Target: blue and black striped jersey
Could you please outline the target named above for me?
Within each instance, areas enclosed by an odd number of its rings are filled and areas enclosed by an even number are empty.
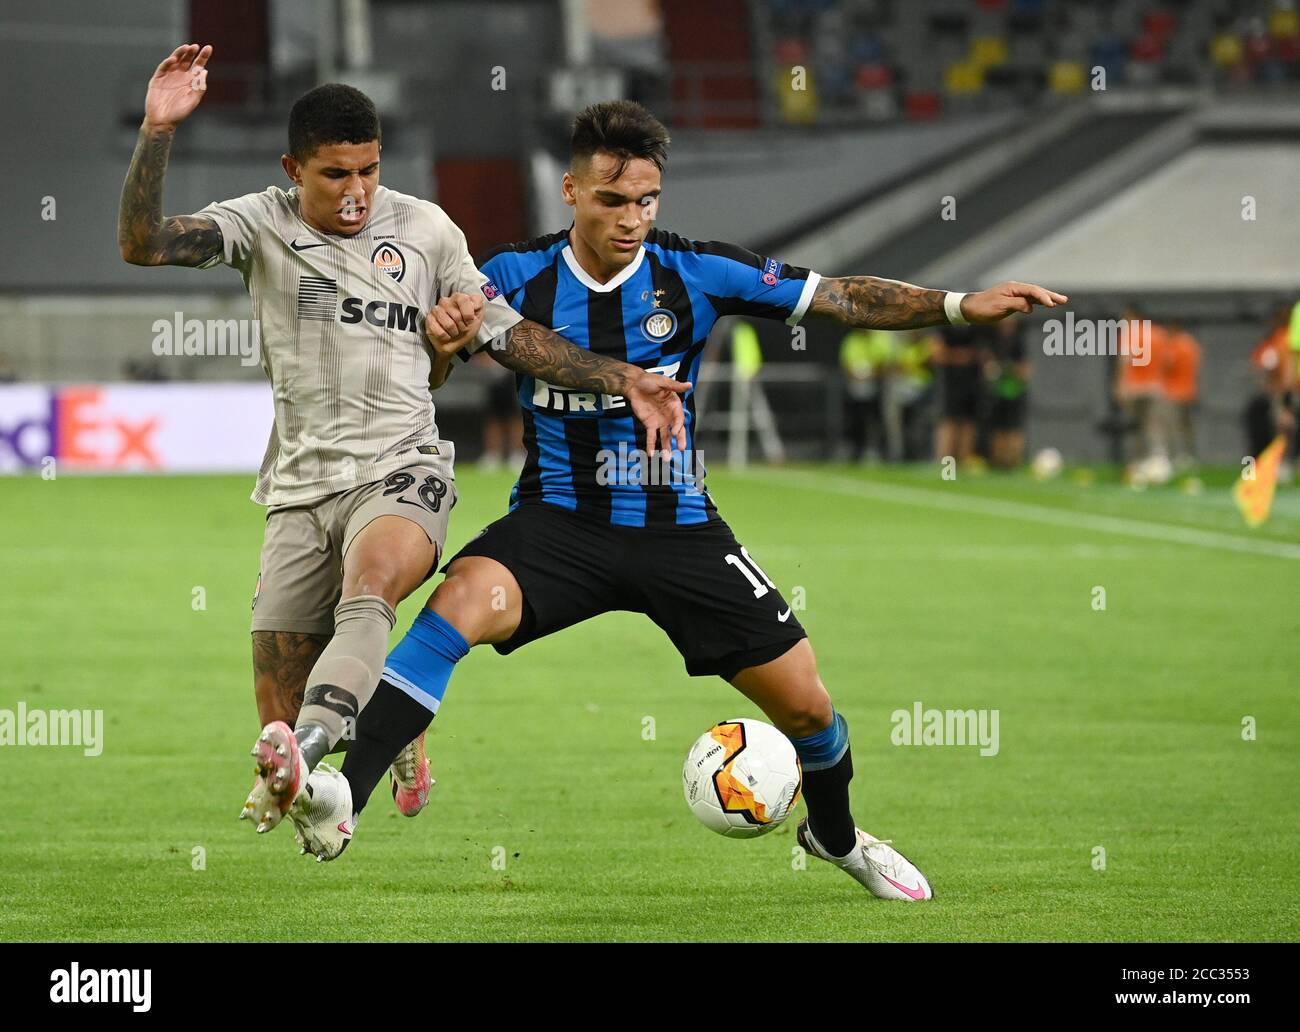
[[[480,265],[489,299],[499,292],[520,315],[552,329],[576,345],[695,385],[704,346],[716,319],[727,314],[780,318],[794,326],[808,309],[819,275],[725,243],[692,241],[655,228],[629,266],[604,285],[593,280],[579,264],[568,243],[567,231],[497,248]],[[537,500],[617,525],[637,527],[700,524],[718,517],[703,485],[703,466],[695,447],[695,390],[683,396],[688,444],[685,454],[674,451],[670,466],[645,460],[645,434],[625,398],[564,389],[524,375],[517,376],[518,399],[523,411],[526,462],[511,493],[511,507]]]

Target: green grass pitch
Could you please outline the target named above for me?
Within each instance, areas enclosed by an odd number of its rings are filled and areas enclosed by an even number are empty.
[[[76,748],[0,746],[5,821],[0,842],[0,940],[261,940],[273,914],[296,940],[1296,940],[1300,926],[1300,491],[1283,492],[1272,523],[1255,533],[1242,526],[1220,478],[1199,495],[1007,476],[942,481],[936,469],[878,472],[812,467],[711,476],[720,510],[789,599],[800,590],[823,678],[851,727],[856,773],[851,792],[859,825],[903,849],[930,876],[938,898],[922,906],[877,902],[841,873],[813,859],[800,869],[792,821],[764,839],[727,841],[697,825],[682,800],[679,766],[691,741],[715,720],[758,712],[720,679],[688,679],[676,653],[650,622],[633,614],[610,614],[503,658],[481,647],[459,666],[429,741],[436,786],[430,807],[414,821],[398,816],[380,787],[346,856],[329,865],[299,857],[288,826],[262,837],[236,818],[252,776],[248,750],[256,732],[247,629],[262,526],[248,477],[7,479],[3,481],[0,708],[103,709],[104,753],[89,758]],[[935,708],[998,710],[999,753],[983,757],[976,746],[893,746],[891,714],[918,701]],[[502,511],[511,477],[462,472],[450,546],[456,547]],[[399,634],[423,603],[423,591],[399,613]],[[1256,721],[1256,740],[1243,739],[1244,717]]]

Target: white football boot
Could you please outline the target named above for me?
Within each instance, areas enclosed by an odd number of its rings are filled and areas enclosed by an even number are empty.
[[[424,752],[425,732],[421,734],[400,752],[390,768],[392,794],[399,812],[408,817],[414,817],[427,805],[430,789],[436,782],[430,775],[429,764]]]
[[[257,833],[265,833],[276,827],[293,804],[307,778],[308,772],[294,732],[284,721],[273,721],[264,727],[251,751],[256,761],[256,776],[254,785],[247,798],[240,815],[240,820],[255,820]]]
[[[302,852],[314,855],[318,862],[334,860],[346,849],[356,825],[349,782],[338,770],[321,762],[307,779],[305,790],[300,794],[288,813],[296,828],[296,836]]]
[[[889,840],[879,840],[857,828],[858,845],[845,857],[833,857],[813,837],[806,817],[798,825],[797,838],[800,845],[806,852],[836,865],[853,877],[875,896],[884,899],[911,901],[929,900],[934,894],[929,882],[916,866],[889,844]]]

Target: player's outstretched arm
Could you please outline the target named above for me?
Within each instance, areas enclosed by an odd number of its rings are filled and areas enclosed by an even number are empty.
[[[199,267],[221,252],[223,244],[221,232],[213,220],[203,216],[162,216],[163,182],[174,130],[198,105],[205,89],[207,61],[213,49],[192,44],[179,47],[158,66],[148,86],[144,119],[124,186],[119,209],[118,236],[122,259],[132,264],[149,266],[168,265]]]
[[[925,288],[904,282],[868,276],[822,278],[815,291],[809,308],[810,314],[830,318],[852,327],[886,329],[911,329],[943,324],[950,321],[945,309],[947,291]],[[1030,312],[1035,304],[1052,307],[1069,301],[1066,296],[1037,285],[1008,281],[985,290],[961,295],[959,304],[961,320],[972,323],[992,323],[1012,314]]]
[[[578,347],[541,324],[525,319],[510,330],[503,341],[494,343],[488,350],[497,362],[509,369],[539,378],[553,385],[597,393],[626,397],[635,416],[646,427],[649,450],[670,450],[673,439],[683,451],[686,447],[685,421],[680,396],[688,391],[692,385]]]

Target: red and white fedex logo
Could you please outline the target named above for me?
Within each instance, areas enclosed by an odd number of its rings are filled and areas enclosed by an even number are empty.
[[[71,468],[88,469],[137,469],[154,470],[162,468],[155,442],[162,420],[161,415],[117,410],[106,398],[109,389],[96,386],[75,386],[62,388],[29,387],[9,388],[0,415],[0,469],[38,466],[49,455]]]
[[[58,392],[56,434],[59,461],[74,467],[102,469],[120,469],[131,468],[156,470],[162,467],[153,442],[161,424],[161,416],[136,413],[129,416],[113,410],[100,386],[64,388]]]
[[[128,384],[57,386],[34,384],[0,385],[0,474],[40,467],[51,457],[58,461],[59,471],[86,472],[249,472],[258,469],[266,444],[266,427],[274,416],[270,387],[263,383],[215,384]]]

